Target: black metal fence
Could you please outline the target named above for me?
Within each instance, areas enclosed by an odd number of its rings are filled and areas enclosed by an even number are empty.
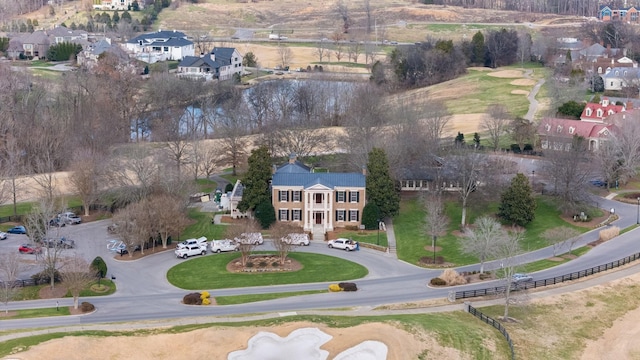
[[[34,279],[25,279],[23,280],[15,280],[10,288],[23,287],[40,285],[45,284],[49,284],[49,280],[40,280],[38,281]],[[1,281],[0,281],[0,288],[5,286],[5,282]]]
[[[518,284],[513,290],[522,290],[547,286],[578,279],[616,268],[640,259],[640,253],[636,253],[624,258],[601,265],[556,277],[523,283]],[[473,290],[461,291],[455,292],[455,299],[461,299],[484,296],[495,295],[500,295],[504,293],[506,289],[506,286],[495,287]]]
[[[476,317],[482,321],[492,326],[498,330],[505,338],[509,346],[511,353],[511,359],[515,360],[515,355],[513,343],[506,329],[502,325],[501,323],[494,319],[484,314],[469,304],[466,304],[466,308],[468,312]]]

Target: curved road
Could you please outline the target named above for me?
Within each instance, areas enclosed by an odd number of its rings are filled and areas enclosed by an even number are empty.
[[[91,240],[80,242],[77,250],[90,259],[100,254],[107,261],[110,274],[115,275],[118,288],[117,293],[109,296],[90,298],[91,302],[96,305],[98,311],[87,315],[0,321],[3,329],[18,329],[120,322],[124,321],[173,319],[206,316],[224,316],[244,314],[293,312],[317,309],[345,308],[368,309],[382,304],[412,302],[430,299],[446,298],[450,291],[467,290],[497,285],[499,281],[479,283],[451,288],[430,288],[426,286],[429,279],[440,274],[442,270],[423,269],[398,260],[387,254],[364,248],[357,252],[345,252],[328,248],[322,243],[313,243],[308,247],[301,247],[295,251],[320,253],[339,256],[367,267],[370,273],[364,278],[357,280],[359,291],[354,293],[328,293],[287,298],[240,305],[203,307],[183,306],[180,301],[187,291],[176,288],[169,284],[165,276],[167,270],[179,262],[171,251],[130,262],[120,262],[105,248],[106,223],[102,221],[72,227],[78,238],[83,233],[92,234]],[[640,251],[636,238],[637,231],[631,231],[594,248],[584,256],[562,265],[533,274],[535,279],[551,277],[609,262]],[[221,290],[207,289],[214,296],[281,292],[320,289],[326,289],[329,283],[304,284],[226,289]],[[621,218],[614,223],[622,229],[636,223],[637,206],[598,198],[600,207],[606,209],[613,207]],[[57,300],[61,306],[70,306],[73,299],[63,298],[9,303],[9,309],[19,309],[53,307]],[[519,261],[523,263],[551,257],[554,249],[549,247],[521,255]],[[597,229],[582,235],[575,248],[597,239],[599,233]],[[499,260],[485,263],[486,270],[500,267]],[[459,270],[478,270],[479,264],[457,268]]]

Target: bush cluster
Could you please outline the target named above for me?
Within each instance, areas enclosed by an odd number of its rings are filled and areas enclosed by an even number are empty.
[[[446,281],[438,277],[434,278],[433,277],[430,281],[430,284],[434,286],[443,286],[447,284]]]
[[[338,292],[342,291],[342,288],[337,284],[330,284],[329,287],[329,291],[332,292]]]
[[[183,301],[184,304],[189,305],[201,305],[202,303],[201,294],[197,292],[193,293],[190,293],[184,296]]]
[[[95,308],[96,307],[92,304],[88,302],[82,302],[80,306],[81,311],[84,312],[90,312],[94,310]]]
[[[601,230],[599,233],[599,240],[602,241],[606,241],[611,239],[619,235],[620,233],[620,228],[616,226],[612,226],[612,227],[605,229]]]
[[[445,260],[443,256],[437,256],[434,263],[433,257],[429,256],[424,256],[420,258],[419,262],[423,264],[444,264]]]
[[[357,287],[355,283],[347,282],[342,282],[337,285],[343,290],[341,291],[357,291]]]
[[[37,284],[42,284],[49,283],[51,279],[50,274],[46,271],[42,271],[31,276],[31,277],[36,283]],[[61,281],[61,278],[59,273],[58,270],[55,270],[54,275],[54,282],[57,283]]]
[[[445,281],[447,285],[462,285],[467,283],[467,281],[464,276],[463,276],[453,269],[447,269],[443,271],[443,272],[440,276],[441,279]]]

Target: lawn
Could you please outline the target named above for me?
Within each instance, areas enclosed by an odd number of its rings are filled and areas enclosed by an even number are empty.
[[[226,225],[215,225],[210,222],[214,213],[202,212],[197,208],[190,208],[188,216],[195,222],[187,227],[180,237],[181,239],[198,238],[204,236],[209,240],[225,238]]]
[[[197,185],[200,192],[207,193],[214,193],[217,187],[217,183],[213,180],[207,179],[201,178],[203,179],[197,179],[196,181],[196,185]]]
[[[303,269],[293,272],[261,273],[231,273],[226,270],[227,263],[240,257],[240,253],[226,253],[206,256],[182,262],[170,269],[167,273],[167,280],[175,286],[185,289],[192,290],[215,289],[305,283],[352,280],[367,276],[368,270],[361,265],[336,257],[318,254],[302,253],[290,253],[289,257],[298,261],[303,265]],[[327,271],[330,269],[340,269],[340,271]]]
[[[13,316],[5,317],[0,317],[0,321],[3,320],[10,320],[31,318],[46,317],[61,316],[70,315],[69,307],[61,307],[58,309],[55,308],[26,309],[22,310],[16,310],[17,314]]]
[[[349,238],[355,241],[372,244],[379,245],[385,247],[389,246],[388,245],[386,232],[382,231],[379,232],[374,230],[358,231],[346,231],[336,231],[336,235],[341,238]]]
[[[328,290],[311,290],[307,291],[290,292],[280,293],[254,294],[247,295],[225,296],[216,296],[215,299],[217,305],[227,305],[242,304],[246,303],[270,300],[289,297],[305,295],[324,293],[328,293]]]
[[[397,244],[397,252],[399,258],[412,264],[417,264],[422,256],[432,257],[433,253],[423,248],[431,245],[431,239],[425,235],[422,228],[425,214],[416,197],[412,199],[405,199],[401,202],[400,215],[394,218],[394,227]],[[521,245],[524,251],[532,251],[548,246],[547,241],[540,235],[547,229],[560,226],[572,227],[582,234],[590,229],[575,226],[566,222],[560,217],[560,213],[553,204],[550,198],[544,197],[537,197],[538,203],[535,220],[526,226],[525,241]],[[435,256],[442,256],[446,262],[451,263],[455,266],[477,263],[478,259],[474,256],[463,254],[460,249],[460,238],[456,237],[452,233],[460,228],[461,216],[461,208],[458,200],[452,199],[446,203],[445,211],[450,221],[447,235],[438,237],[436,245],[442,248]],[[498,204],[476,208],[472,207],[467,210],[468,223],[472,223],[479,216],[496,214]]]

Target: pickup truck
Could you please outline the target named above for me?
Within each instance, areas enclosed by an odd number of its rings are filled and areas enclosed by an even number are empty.
[[[207,242],[207,238],[205,237],[201,237],[197,239],[188,239],[176,245],[176,250],[189,246],[194,245],[203,245],[206,247]]]
[[[342,249],[348,251],[352,251],[357,249],[357,243],[349,239],[341,238],[339,238],[334,240],[330,240],[328,243],[328,247],[331,248]]]
[[[207,252],[207,247],[206,242],[203,246],[198,244],[194,245],[189,245],[175,250],[175,253],[178,258],[182,258],[185,259],[191,256],[201,255],[205,255]]]
[[[79,216],[72,212],[64,212],[66,213],[59,214],[58,217],[59,218],[66,224],[80,224],[82,220]]]

